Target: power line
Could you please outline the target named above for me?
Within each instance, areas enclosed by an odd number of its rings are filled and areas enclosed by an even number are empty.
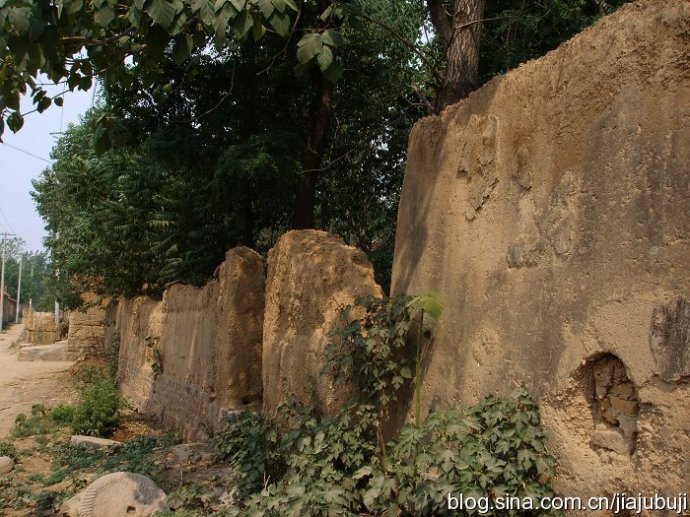
[[[7,224],[3,224],[9,232],[14,233],[14,231],[9,222],[9,220],[2,209],[1,205],[0,208],[0,214],[4,219],[6,223]]]
[[[23,153],[37,159],[52,165],[51,161],[35,154],[12,145],[5,142],[3,142],[3,146],[4,145],[15,150]]]

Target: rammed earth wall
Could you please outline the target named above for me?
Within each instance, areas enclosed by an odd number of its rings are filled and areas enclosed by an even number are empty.
[[[690,2],[678,0],[646,0],[623,7],[546,56],[494,80],[442,114],[421,120],[412,132],[398,221],[393,280],[393,293],[438,291],[448,306],[437,330],[424,383],[424,403],[444,406],[472,402],[489,393],[505,394],[524,383],[540,402],[551,447],[559,461],[557,488],[567,495],[603,495],[619,491],[673,494],[686,491],[690,470],[686,452],[690,449],[690,40]]]
[[[264,302],[264,266],[260,255],[246,248],[236,248],[229,251],[225,261],[217,270],[216,277],[201,289],[189,286],[175,285],[165,291],[162,301],[156,301],[143,297],[120,301],[116,326],[120,335],[119,370],[118,377],[123,393],[136,409],[159,418],[164,425],[180,429],[187,438],[194,439],[206,437],[222,425],[229,411],[260,408],[261,394],[261,349]]]

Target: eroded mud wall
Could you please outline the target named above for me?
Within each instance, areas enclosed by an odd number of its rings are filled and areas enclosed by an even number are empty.
[[[120,342],[118,379],[123,393],[137,410],[158,417],[164,425],[179,428],[188,439],[203,438],[219,428],[229,411],[260,407],[261,391],[261,348],[264,302],[264,266],[260,255],[246,248],[236,248],[228,252],[225,261],[219,268],[214,279],[202,289],[175,284],[165,291],[162,302],[142,297],[120,301],[117,320]]]
[[[48,312],[38,312],[31,310],[27,310],[23,320],[24,326],[24,334],[23,339],[28,343],[39,345],[51,344],[59,341],[60,337],[59,330],[55,322],[55,317],[54,313]]]
[[[108,356],[112,347],[115,319],[117,312],[117,301],[111,298],[102,299],[93,293],[86,293],[82,295],[86,305],[85,309],[71,311],[68,317],[69,325],[67,340],[67,351],[69,359],[84,359]]]
[[[541,59],[526,64],[493,81],[441,115],[420,120],[412,133],[398,222],[393,281],[393,293],[438,291],[448,306],[438,328],[424,384],[425,404],[471,403],[488,393],[507,394],[517,384],[524,383],[542,404],[544,422],[560,466],[557,487],[568,495],[597,495],[623,491],[672,494],[685,491],[690,474],[687,452],[690,448],[690,336],[690,3],[678,0],[649,0],[632,4],[611,15]]]
[[[323,410],[331,411],[340,405],[347,395],[342,386],[335,385],[329,376],[323,374],[326,347],[331,340],[328,334],[340,324],[338,308],[353,302],[357,296],[382,296],[381,288],[375,283],[373,267],[362,250],[345,244],[341,238],[316,230],[290,231],[281,237],[269,254],[263,340],[263,358],[264,412],[273,416],[281,402],[293,397],[307,403],[314,403]]]

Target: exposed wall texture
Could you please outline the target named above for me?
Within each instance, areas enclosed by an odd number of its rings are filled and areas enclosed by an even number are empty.
[[[595,495],[619,491],[673,494],[687,489],[690,470],[686,452],[690,449],[690,122],[690,3],[679,0],[644,0],[621,9],[541,59],[526,64],[493,81],[438,117],[423,118],[413,130],[399,215],[393,281],[394,293],[439,291],[448,307],[440,323],[425,379],[425,402],[446,405],[473,401],[490,392],[504,394],[523,382],[542,403],[544,422],[559,460],[558,488],[568,495]]]
[[[113,340],[112,336],[117,312],[117,302],[111,298],[100,300],[96,295],[90,294],[81,295],[85,299],[88,308],[84,310],[76,310],[69,313],[69,329],[67,339],[67,354],[70,359],[84,359],[98,357],[104,357],[108,355]]]
[[[381,288],[375,283],[373,268],[363,251],[345,244],[340,238],[321,231],[308,230],[289,232],[281,237],[269,254],[263,341],[263,362],[264,412],[270,415],[274,414],[279,404],[292,395],[309,403],[309,390],[315,386],[314,402],[327,412],[338,406],[346,395],[341,387],[334,386],[329,377],[321,374],[324,365],[325,347],[331,341],[328,335],[339,323],[338,308],[353,302],[356,297],[368,295],[382,296]]]
[[[246,248],[236,248],[229,251],[224,262],[217,270],[216,277],[202,289],[175,284],[165,291],[162,301],[157,302],[143,297],[119,301],[117,328],[120,334],[119,368],[118,377],[123,393],[137,410],[159,417],[163,424],[179,428],[188,439],[202,438],[221,426],[227,412],[255,406],[261,399],[261,349],[265,282],[263,261],[258,254]]]
[[[42,345],[56,343],[60,338],[59,332],[55,322],[55,317],[54,313],[48,312],[39,312],[27,310],[23,320],[24,326],[24,341],[36,345]]]

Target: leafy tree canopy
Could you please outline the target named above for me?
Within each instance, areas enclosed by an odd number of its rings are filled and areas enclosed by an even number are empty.
[[[20,95],[30,88],[37,111],[43,111],[54,102],[60,106],[62,99],[50,99],[36,78],[42,73],[55,83],[64,82],[70,90],[90,88],[96,74],[110,81],[127,80],[123,65],[129,59],[140,78],[154,79],[167,48],[172,47],[172,58],[179,63],[183,62],[195,48],[205,49],[212,40],[218,50],[224,46],[229,34],[241,41],[262,39],[267,32],[285,37],[291,33],[304,10],[292,0],[139,0],[123,3],[107,0],[86,1],[82,0],[0,0],[0,88],[1,98],[0,137],[7,112],[7,124],[14,132],[22,127],[23,120],[20,110]],[[334,4],[326,9],[312,13],[311,25],[313,29],[302,33],[297,46],[297,58],[302,72],[315,65],[331,80],[337,80],[342,70],[334,51],[344,43],[337,26],[346,13],[346,5]]]

